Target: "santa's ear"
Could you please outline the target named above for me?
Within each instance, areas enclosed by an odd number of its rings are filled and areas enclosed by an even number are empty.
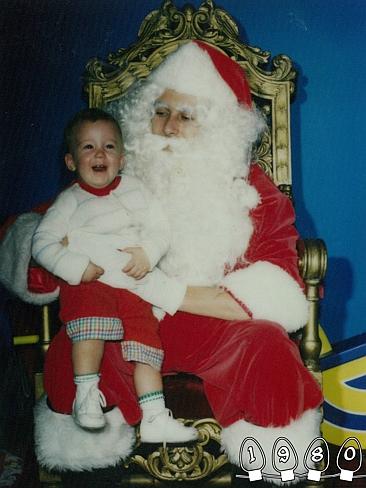
[[[64,159],[65,159],[65,163],[68,169],[73,172],[76,171],[77,167],[73,157],[71,153],[66,153]]]

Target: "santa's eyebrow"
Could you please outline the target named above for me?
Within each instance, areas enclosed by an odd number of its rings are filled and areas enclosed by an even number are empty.
[[[195,111],[195,107],[189,106],[177,106],[176,109],[177,111],[188,114],[192,115]]]
[[[169,105],[166,103],[162,101],[158,100],[157,99],[154,103],[154,108],[164,108],[169,109]]]
[[[168,104],[168,103],[158,100],[157,99],[154,103],[154,108],[163,108],[168,110],[172,110],[172,109],[179,112],[184,113],[191,115],[195,113],[195,107],[187,105],[181,105],[173,106]]]

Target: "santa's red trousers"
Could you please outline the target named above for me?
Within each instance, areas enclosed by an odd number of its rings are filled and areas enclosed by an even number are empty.
[[[179,312],[172,317],[166,316],[160,325],[160,335],[165,353],[163,375],[178,372],[192,373],[202,379],[205,393],[216,419],[224,427],[240,419],[262,426],[279,426],[288,424],[290,420],[299,417],[305,410],[318,407],[322,400],[322,394],[317,383],[302,363],[297,346],[280,326],[272,322],[258,320],[228,321]],[[104,392],[108,405],[118,405],[129,424],[135,424],[142,418],[133,383],[133,364],[122,359],[120,342],[106,342],[101,371],[100,389]],[[71,356],[71,343],[63,326],[52,342],[46,357],[45,372],[45,388],[52,408],[59,413],[70,413],[75,393]]]

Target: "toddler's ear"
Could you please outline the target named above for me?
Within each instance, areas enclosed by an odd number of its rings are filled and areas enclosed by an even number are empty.
[[[67,167],[70,171],[75,172],[76,170],[76,166],[73,157],[71,153],[66,153],[64,159],[65,159],[65,163]]]

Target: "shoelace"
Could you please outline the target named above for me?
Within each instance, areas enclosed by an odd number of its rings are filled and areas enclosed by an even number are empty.
[[[165,408],[164,410],[156,414],[151,416],[148,420],[149,423],[153,422],[156,418],[160,416],[165,415],[171,418],[173,418],[173,414],[171,409]],[[166,449],[166,441],[164,438],[163,443],[163,449]]]
[[[102,408],[105,408],[107,405],[106,399],[102,391],[97,388],[95,388],[95,390],[98,396],[98,399]]]
[[[92,398],[98,400],[101,407],[103,408],[107,406],[107,404],[106,399],[104,395],[97,387],[98,386],[92,386],[89,390],[83,401],[84,404],[88,402],[88,398]]]

